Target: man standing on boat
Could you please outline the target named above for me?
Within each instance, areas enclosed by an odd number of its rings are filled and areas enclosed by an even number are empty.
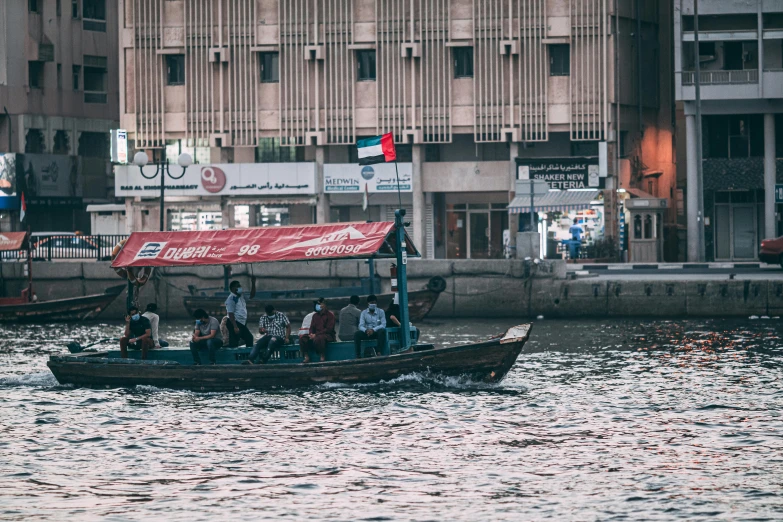
[[[313,349],[319,354],[321,362],[325,362],[326,346],[328,342],[333,342],[336,340],[335,327],[336,320],[334,314],[329,310],[325,300],[322,296],[316,303],[316,312],[311,321],[310,332],[308,336],[304,336],[300,338],[300,346],[304,359],[304,363],[310,363],[309,350]]]
[[[284,314],[276,311],[273,305],[268,304],[265,310],[267,315],[262,315],[259,321],[259,332],[262,336],[256,344],[250,354],[248,362],[251,364],[257,364],[259,355],[261,358],[261,362],[265,364],[268,360],[272,352],[278,349],[284,344],[290,344],[291,327],[290,322]]]
[[[149,320],[140,314],[138,307],[134,306],[128,309],[128,314],[125,318],[126,324],[123,335],[120,339],[120,343],[121,357],[125,360],[128,356],[128,347],[142,351],[142,360],[147,359],[148,350],[155,348],[151,333],[152,328]]]
[[[223,339],[217,319],[208,315],[203,309],[196,309],[194,313],[196,324],[189,347],[192,354],[195,365],[201,365],[201,360],[199,350],[204,349],[208,350],[211,365],[216,363],[216,353],[222,347]]]
[[[239,346],[240,342],[244,342],[245,346],[249,347],[253,347],[254,336],[248,329],[246,325],[248,315],[246,302],[243,294],[243,290],[239,281],[232,281],[229,286],[230,294],[226,300],[225,304],[229,319],[228,323],[229,337],[228,347],[235,348]],[[256,288],[256,281],[254,276],[251,280],[251,288],[250,299],[255,298]]]
[[[361,315],[358,329],[355,334],[354,341],[357,357],[362,357],[361,342],[367,340],[377,340],[377,352],[381,354],[383,348],[382,344],[385,338],[386,320],[384,310],[377,308],[377,299],[375,295],[370,295],[367,299],[368,308],[360,313]]]
[[[338,335],[341,341],[350,341],[354,340],[354,336],[359,327],[360,318],[362,313],[358,306],[360,299],[357,295],[350,296],[350,301],[347,306],[340,310],[339,315],[339,326]]]

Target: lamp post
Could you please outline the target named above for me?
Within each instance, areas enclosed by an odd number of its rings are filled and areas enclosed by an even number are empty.
[[[160,174],[160,231],[165,231],[165,210],[164,206],[165,186],[165,180],[167,176],[174,180],[181,179],[184,175],[186,170],[193,162],[192,157],[187,153],[183,153],[179,155],[177,162],[182,169],[182,174],[178,176],[174,176],[170,173],[169,164],[166,159],[165,149],[163,149],[162,157],[160,162],[156,164],[156,172],[150,176],[147,176],[144,171],[144,167],[149,163],[149,156],[143,151],[137,152],[134,156],[133,163],[139,167],[141,175],[146,179],[152,180]]]

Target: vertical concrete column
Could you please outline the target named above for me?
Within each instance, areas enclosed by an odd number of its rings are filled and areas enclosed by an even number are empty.
[[[221,201],[222,227],[223,229],[232,228],[235,226],[234,211],[234,207],[227,198],[223,198]]]
[[[412,146],[412,197],[413,215],[411,219],[413,231],[413,240],[419,249],[423,257],[427,257],[426,249],[425,226],[425,215],[426,211],[422,180],[422,166],[424,149],[422,145],[416,144]]]
[[[519,156],[519,143],[511,142],[509,145],[510,154],[509,163],[509,203],[514,199],[516,186],[517,172],[516,158]],[[509,241],[509,245],[513,252],[516,247],[516,242],[517,234],[519,231],[519,220],[517,214],[509,214],[509,230],[510,236]]]
[[[764,161],[765,216],[764,233],[764,238],[773,238],[777,236],[776,231],[776,212],[775,195],[776,173],[776,138],[775,119],[774,114],[764,114],[764,142],[765,146]]]
[[[138,229],[134,228],[135,217],[133,201],[133,198],[125,198],[125,233],[130,234]]]
[[[699,216],[698,187],[699,183],[698,176],[698,160],[696,119],[694,115],[686,115],[686,145],[687,167],[687,183],[686,187],[687,193],[686,204],[687,216],[687,260],[690,262],[699,262],[699,236],[702,232]]]
[[[259,205],[249,205],[249,227],[255,227],[259,226],[258,221]]]
[[[324,174],[325,150],[325,146],[315,146],[315,154],[317,198],[316,219],[318,224],[328,223],[330,212],[329,197],[325,191]]]

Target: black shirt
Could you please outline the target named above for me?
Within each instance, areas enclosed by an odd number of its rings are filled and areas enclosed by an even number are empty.
[[[130,324],[130,331],[133,337],[140,337],[146,333],[146,330],[151,330],[151,324],[149,320],[145,317],[141,316],[139,320],[135,321],[131,319]]]

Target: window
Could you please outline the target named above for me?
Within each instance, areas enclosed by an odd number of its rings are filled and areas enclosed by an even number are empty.
[[[106,21],[106,0],[83,0],[83,18]]]
[[[39,0],[28,0],[28,11],[37,13],[39,12],[40,4]]]
[[[82,16],[84,20],[83,23],[83,29],[89,31],[106,32],[106,0],[83,0],[82,8],[83,6]]]
[[[554,44],[549,46],[550,60],[550,76],[570,76],[570,46],[567,44]]]
[[[376,50],[361,50],[357,52],[357,59],[358,81],[376,81]]]
[[[79,7],[78,0],[72,0],[72,6],[71,15],[73,19],[78,19],[79,17]]]
[[[77,65],[72,65],[72,86],[74,91],[78,91],[80,88],[81,66]]]
[[[453,49],[454,63],[454,78],[473,78],[473,47],[456,47]]]
[[[56,66],[56,77],[57,87],[58,89],[62,89],[62,68],[61,64],[58,63]]]
[[[54,136],[52,154],[68,154],[69,150],[69,139],[67,131],[61,130],[57,130]]]
[[[61,4],[61,0],[56,0],[56,16],[61,16],[62,12]]]
[[[107,57],[84,55],[84,88],[85,94],[84,99],[85,103],[107,103]]]
[[[256,162],[261,163],[276,163],[304,161],[304,147],[281,146],[280,138],[259,138],[256,150]]]
[[[82,132],[79,139],[77,155],[86,157],[107,158],[110,156],[110,136],[108,132]]]
[[[166,55],[167,73],[167,85],[185,85],[185,62],[184,55],[177,54],[175,55]]]
[[[727,158],[734,159],[738,158],[759,157],[764,155],[763,115],[738,115],[726,116],[710,115],[703,117],[703,149],[705,158]]]
[[[261,79],[261,83],[274,83],[279,82],[279,52],[262,52],[260,55]]]
[[[38,153],[45,153],[45,144],[43,130],[31,128],[27,132],[25,140],[25,153],[35,154]]]
[[[723,65],[723,70],[745,70],[758,68],[758,41],[727,41],[723,43],[723,52],[724,56]]]
[[[716,54],[716,46],[715,42],[699,42],[699,55],[706,57],[714,57]]]
[[[571,155],[575,157],[595,157],[599,155],[599,141],[571,141]]]
[[[29,87],[36,89],[43,89],[44,62],[37,61],[28,61],[28,67]]]

